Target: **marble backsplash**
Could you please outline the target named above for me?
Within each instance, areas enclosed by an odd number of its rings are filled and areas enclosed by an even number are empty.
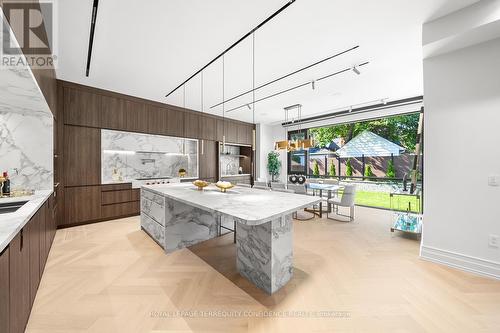
[[[198,177],[198,141],[194,140],[155,135],[109,130],[101,130],[101,148],[102,182],[105,183],[113,182],[113,175],[114,169],[119,173],[124,181],[130,181],[135,179],[144,178],[178,177],[178,170],[182,168],[187,171],[186,177]]]
[[[240,155],[240,147],[236,146],[226,145],[225,151],[219,156],[220,170],[221,176],[225,176],[234,175],[238,174],[238,172],[240,165],[240,157],[234,155]]]
[[[8,171],[11,181],[11,188],[23,190],[27,189],[42,190],[53,189],[53,119],[52,114],[30,70],[22,67],[9,67],[0,69],[0,172]],[[3,29],[4,34],[10,33],[8,29]],[[3,21],[4,16],[0,15]]]

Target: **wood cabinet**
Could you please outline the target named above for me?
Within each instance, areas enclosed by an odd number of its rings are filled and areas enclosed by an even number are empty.
[[[65,210],[63,224],[73,224],[101,219],[101,190],[100,186],[83,186],[81,187],[69,187],[65,188]]]
[[[150,105],[146,106],[147,128],[147,133],[154,134],[163,135],[167,135],[168,125],[168,118],[167,120],[168,113],[168,109]]]
[[[10,320],[10,333],[23,333],[29,317],[31,305],[30,300],[30,258],[29,241],[27,235],[25,235],[26,230],[22,229],[14,238],[9,245],[9,256],[10,304],[9,308]]]
[[[184,136],[188,138],[199,138],[200,136],[200,117],[198,114],[194,113],[187,113],[185,114],[184,125]]]
[[[106,96],[102,96],[101,99],[102,121],[102,128],[113,129],[137,132],[146,132],[148,128],[148,123],[145,104],[121,98]]]
[[[64,132],[65,142],[66,143],[64,151],[65,186],[98,185],[101,181],[101,136],[100,129],[94,128],[71,126],[65,126]]]
[[[114,219],[134,215],[138,215],[140,212],[140,189],[132,189],[131,183],[126,183],[128,184],[105,185],[101,187],[101,219]]]
[[[9,246],[0,253],[0,332],[6,333],[9,332],[10,312],[10,283]]]
[[[201,139],[215,141],[217,140],[217,120],[213,116],[205,115],[201,115],[200,118],[200,129],[199,138]]]
[[[200,151],[199,160],[199,177],[204,180],[211,181],[217,179],[217,174],[218,170],[217,165],[218,161],[217,150],[217,142],[215,141],[203,140],[203,154],[201,154],[201,149],[202,141],[199,142],[199,153]]]
[[[64,88],[64,122],[65,124],[95,127],[101,127],[101,95],[96,94],[81,90],[78,90],[70,88]]]
[[[224,125],[226,139],[226,143],[238,143],[238,127],[234,122],[227,120],[226,121]]]
[[[167,126],[165,134],[171,136],[183,137],[184,135],[184,122],[185,114],[182,112],[172,109],[167,109]]]
[[[30,307],[33,305],[38,288],[40,280],[40,239],[42,235],[40,233],[40,210],[32,218],[25,227],[25,233],[26,237],[29,242],[29,263],[30,261],[29,269],[30,291]]]
[[[250,145],[252,144],[253,134],[253,125],[241,124],[237,124],[238,131],[237,134],[237,143]]]

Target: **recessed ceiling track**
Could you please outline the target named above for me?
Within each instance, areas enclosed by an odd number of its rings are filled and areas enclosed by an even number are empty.
[[[225,54],[239,44],[248,37],[286,9],[297,0],[290,0],[283,6],[262,22],[234,43],[204,66],[175,88],[165,96],[168,97],[196,76],[205,69],[215,62]]]
[[[277,96],[291,91],[297,89],[310,85],[312,85],[315,89],[315,82],[316,82],[335,76],[349,71],[353,71],[355,69],[369,64],[369,62],[364,62],[354,67],[350,67],[322,77],[315,80],[306,82],[278,92],[264,97],[256,100],[254,103],[263,101]],[[226,113],[234,111],[244,107],[248,107],[250,104],[246,103],[226,111]]]
[[[87,61],[86,70],[86,74],[87,78],[89,76],[91,61],[93,45],[95,29],[99,0],[93,0],[93,5],[90,32],[89,43]]]
[[[267,86],[277,82],[291,76],[313,67],[330,60],[334,58],[359,48],[359,45],[358,45],[351,48],[338,53],[316,62],[307,66],[301,68],[292,72],[270,81],[259,86],[254,89],[246,91],[226,100],[212,106],[209,108],[214,108],[228,102],[260,89]]]

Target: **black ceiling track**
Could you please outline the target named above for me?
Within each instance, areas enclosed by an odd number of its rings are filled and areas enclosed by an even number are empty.
[[[204,66],[180,84],[165,96],[168,97],[177,90],[188,82],[205,69],[215,62],[225,54],[239,44],[244,40],[255,32],[282,12],[297,0],[290,0],[283,6],[250,31],[234,43]]]
[[[99,0],[93,0],[93,5],[91,21],[90,33],[87,60],[86,70],[86,74],[87,78],[89,76],[91,61],[93,45],[95,29]]]

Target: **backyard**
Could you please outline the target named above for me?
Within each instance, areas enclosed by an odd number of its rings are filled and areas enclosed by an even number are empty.
[[[355,201],[357,205],[382,208],[391,209],[391,203],[390,194],[386,192],[377,192],[361,191],[357,191]],[[407,211],[410,204],[411,212],[419,212],[419,205],[418,200],[414,197],[394,197],[392,200],[392,209],[397,210],[403,211]]]

